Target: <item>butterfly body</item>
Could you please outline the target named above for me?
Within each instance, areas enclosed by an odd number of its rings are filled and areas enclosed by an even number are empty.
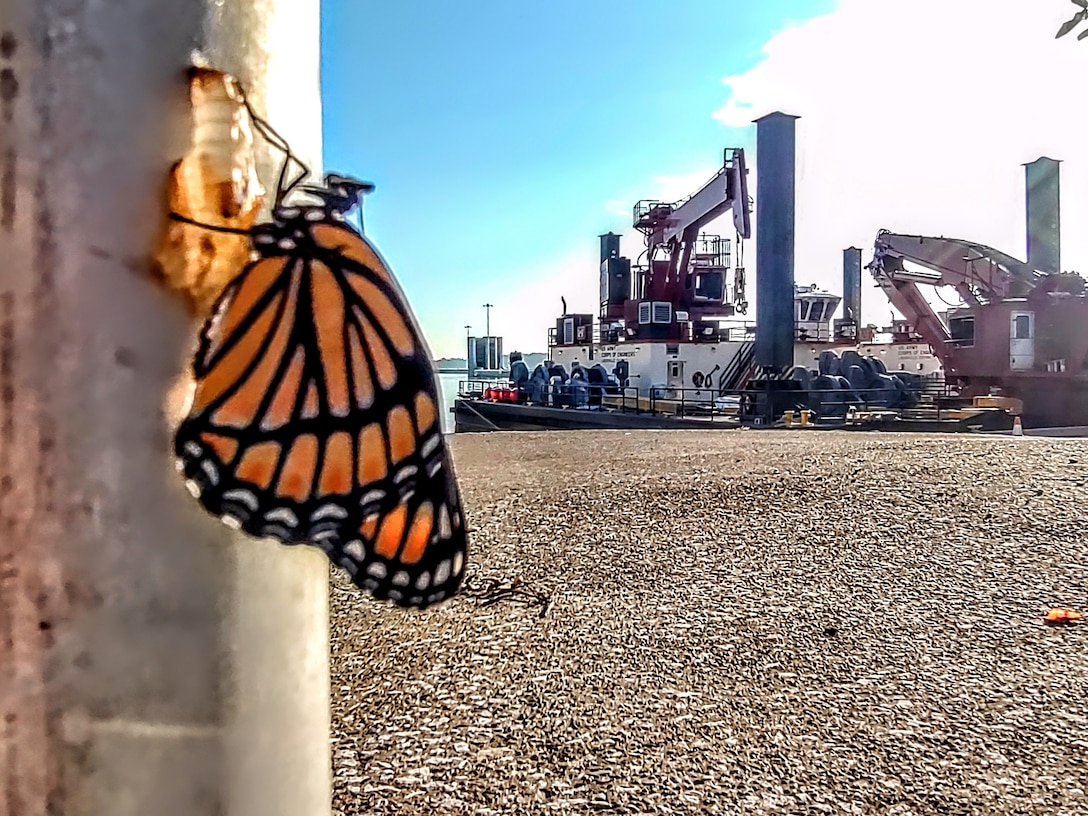
[[[365,237],[350,226],[344,217],[370,185],[331,175],[325,187],[302,188],[321,199],[320,205],[278,206],[271,221],[250,230],[255,257],[221,294],[203,328],[193,363],[194,389],[188,413],[175,432],[175,454],[189,489],[207,511],[246,533],[284,543],[317,545],[372,595],[404,606],[424,608],[456,594],[464,573],[466,542],[459,492],[439,419],[438,389],[431,359],[421,332],[391,271]]]

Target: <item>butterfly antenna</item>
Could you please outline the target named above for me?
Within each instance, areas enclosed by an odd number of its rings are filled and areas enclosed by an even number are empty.
[[[284,199],[290,192],[301,184],[310,174],[309,168],[294,153],[286,139],[275,130],[267,120],[257,114],[240,82],[238,88],[244,108],[250,116],[255,131],[284,156],[278,172],[273,212],[281,206]],[[249,235],[252,230],[208,224],[186,217],[172,211],[168,215],[173,220],[218,232],[243,235]],[[288,173],[292,163],[298,166],[299,172],[291,181],[287,182]]]
[[[309,169],[292,150],[287,140],[278,133],[267,120],[257,114],[244,91],[242,90],[243,103],[254,125],[254,129],[285,156],[280,166],[277,182],[273,210],[278,209],[282,204],[287,195],[310,175]],[[299,170],[298,174],[288,183],[287,178],[292,163],[298,166]]]

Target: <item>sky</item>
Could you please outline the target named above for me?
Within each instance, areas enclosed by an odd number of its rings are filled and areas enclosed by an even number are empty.
[[[463,356],[465,333],[484,334],[486,302],[492,303],[490,326],[507,350],[542,351],[565,296],[570,311],[598,312],[598,235],[611,230],[623,235],[622,253],[635,258],[642,248],[630,226],[631,208],[642,197],[673,201],[695,191],[720,167],[724,147],[747,148],[750,192],[756,192],[753,119],[778,109],[798,116],[796,280],[841,291],[842,248],[860,246],[867,263],[878,230],[963,237],[1024,257],[1024,164],[1044,154],[1062,160],[1062,267],[1088,273],[1088,235],[1074,228],[1088,217],[1088,95],[1075,90],[1088,67],[1088,42],[1053,36],[1075,8],[1059,0],[693,0],[667,7],[647,0],[552,0],[548,3],[322,0],[322,98],[325,169],[372,180],[377,190],[366,199],[366,229],[396,274],[436,356]],[[893,313],[878,289],[863,290],[863,319],[885,326]],[[750,302],[754,294],[755,241],[745,243]],[[708,229],[732,235],[728,216]]]

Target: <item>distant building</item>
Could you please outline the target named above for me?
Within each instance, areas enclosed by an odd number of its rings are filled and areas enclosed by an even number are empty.
[[[494,336],[475,337],[469,336],[467,340],[467,366],[470,376],[474,370],[496,371],[503,369],[502,337]]]

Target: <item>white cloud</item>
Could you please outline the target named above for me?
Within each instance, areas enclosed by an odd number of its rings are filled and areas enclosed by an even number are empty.
[[[631,212],[631,206],[626,202],[619,200],[610,200],[605,206],[605,211],[611,215],[619,217],[628,217]]]
[[[837,10],[780,33],[765,44],[763,60],[750,70],[724,79],[728,100],[714,116],[727,125],[748,126],[752,119],[777,109],[798,115],[796,274],[798,283],[816,282],[839,292],[842,248],[862,246],[866,263],[878,229],[967,238],[1025,257],[1023,164],[1044,155],[1062,160],[1062,267],[1088,273],[1088,233],[1079,227],[1088,220],[1088,95],[1079,87],[1088,67],[1088,42],[1054,38],[1055,30],[1069,15],[1065,4],[1001,0],[841,0]],[[891,308],[877,290],[865,287],[862,310],[866,319],[885,323]],[[754,170],[749,183],[755,192]]]

